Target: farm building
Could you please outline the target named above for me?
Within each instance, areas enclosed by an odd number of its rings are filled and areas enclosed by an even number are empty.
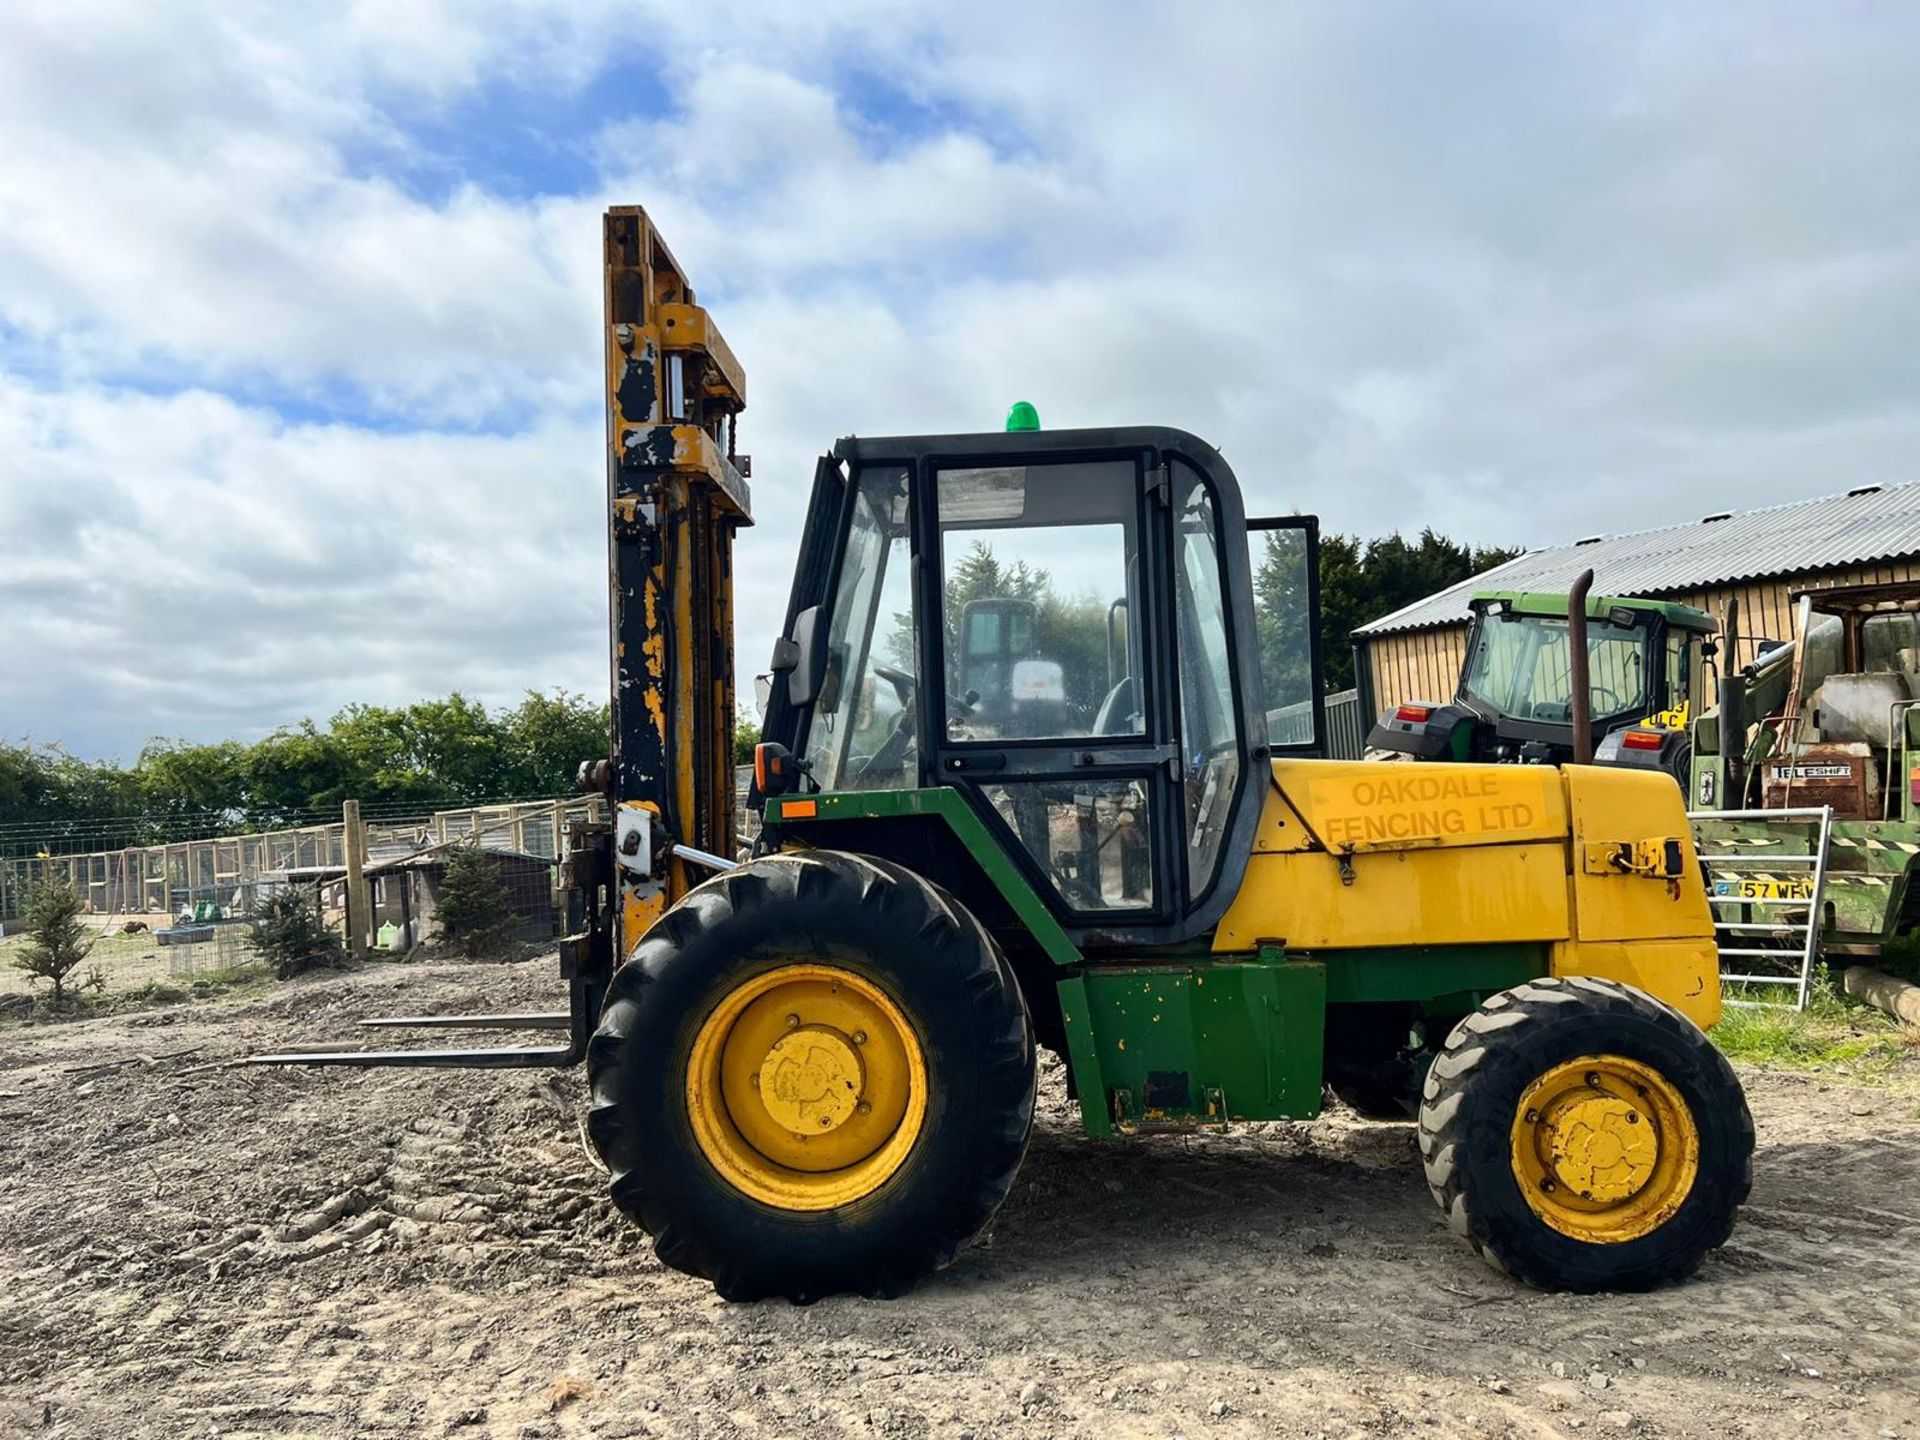
[[[1839,494],[1752,511],[1708,515],[1694,522],[1616,536],[1597,536],[1531,552],[1358,628],[1353,635],[1365,722],[1404,701],[1451,699],[1465,654],[1469,596],[1481,589],[1565,592],[1584,569],[1594,570],[1594,593],[1679,601],[1724,619],[1729,600],[1738,600],[1740,640],[1734,666],[1753,660],[1759,640],[1791,637],[1790,596],[1800,590],[1920,578],[1920,482],[1893,486],[1866,486]]]

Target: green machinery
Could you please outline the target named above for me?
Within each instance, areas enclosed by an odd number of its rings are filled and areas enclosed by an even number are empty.
[[[1764,927],[1802,926],[1807,905],[1818,905],[1819,948],[1830,956],[1872,956],[1920,920],[1920,891],[1912,882],[1920,845],[1920,583],[1907,581],[1798,592],[1793,598],[1795,636],[1720,678],[1718,703],[1693,721],[1690,799],[1701,850],[1728,858],[1710,869],[1717,902],[1740,901],[1735,918],[1751,922],[1744,937],[1752,949],[1763,950]],[[1822,810],[1829,814],[1825,855],[1816,854],[1807,817]],[[1737,612],[1728,616],[1729,636],[1737,626]]]
[[[1451,702],[1404,702],[1377,723],[1366,741],[1371,749],[1421,760],[1560,764],[1575,758],[1582,730],[1595,763],[1665,771],[1684,783],[1689,767],[1688,723],[1701,707],[1704,680],[1714,658],[1716,623],[1709,614],[1682,604],[1645,599],[1588,595],[1584,608],[1587,622],[1588,706],[1584,724],[1577,718],[1568,594],[1487,590],[1474,594],[1466,661]]]
[[[1005,431],[844,439],[816,464],[750,797],[764,824],[747,854],[736,853],[724,741],[732,725],[731,539],[752,513],[733,434],[744,377],[643,212],[607,215],[608,520],[612,561],[612,748],[583,770],[612,817],[573,836],[567,1010],[535,1015],[403,1017],[390,1025],[563,1031],[565,1043],[464,1050],[343,1050],[261,1057],[279,1064],[512,1066],[587,1063],[590,1140],[610,1172],[612,1201],[653,1235],[659,1257],[736,1297],[899,1293],[967,1247],[1007,1195],[1029,1141],[1042,1046],[1061,1055],[1084,1132],[1097,1139],[1315,1116],[1327,1086],[1364,1108],[1414,1117],[1427,1182],[1453,1230],[1510,1273],[1538,1285],[1584,1290],[1645,1287],[1687,1275],[1728,1235],[1749,1188],[1753,1130],[1736,1077],[1703,1033],[1721,1011],[1712,924],[1678,789],[1666,777],[1582,766],[1390,766],[1318,760],[1315,734],[1275,744],[1267,711],[1321,694],[1314,621],[1315,523],[1308,517],[1248,519],[1234,472],[1209,444],[1157,425],[1046,432],[1022,405]],[[964,605],[1011,589],[960,563],[991,552],[994,572],[1054,586],[1030,657],[1065,703],[1002,717],[964,679]],[[1248,548],[1260,530],[1294,560],[1285,665],[1263,675]]]

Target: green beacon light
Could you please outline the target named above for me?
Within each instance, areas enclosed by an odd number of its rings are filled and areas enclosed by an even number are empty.
[[[1021,400],[1013,404],[1008,413],[1005,425],[1006,432],[1018,432],[1037,431],[1041,429],[1040,420],[1036,409],[1029,401]]]

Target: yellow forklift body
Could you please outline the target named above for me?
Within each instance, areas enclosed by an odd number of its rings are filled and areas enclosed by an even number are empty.
[[[1385,766],[1364,762],[1276,760],[1245,882],[1214,936],[1215,951],[1244,951],[1277,941],[1296,954],[1367,948],[1531,942],[1549,946],[1551,973],[1618,979],[1646,990],[1707,1027],[1719,1019],[1720,997],[1712,920],[1679,789],[1666,774],[1579,767],[1459,765]]]

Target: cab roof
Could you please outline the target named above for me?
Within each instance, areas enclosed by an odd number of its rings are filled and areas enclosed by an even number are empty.
[[[1616,608],[1656,614],[1675,627],[1705,633],[1717,633],[1719,625],[1713,616],[1692,606],[1671,602],[1632,597],[1618,597],[1589,594],[1585,611],[1590,619],[1603,619]],[[1484,590],[1473,593],[1468,605],[1476,614],[1481,613],[1488,602],[1499,601],[1516,614],[1565,618],[1568,613],[1568,596],[1563,592]]]

